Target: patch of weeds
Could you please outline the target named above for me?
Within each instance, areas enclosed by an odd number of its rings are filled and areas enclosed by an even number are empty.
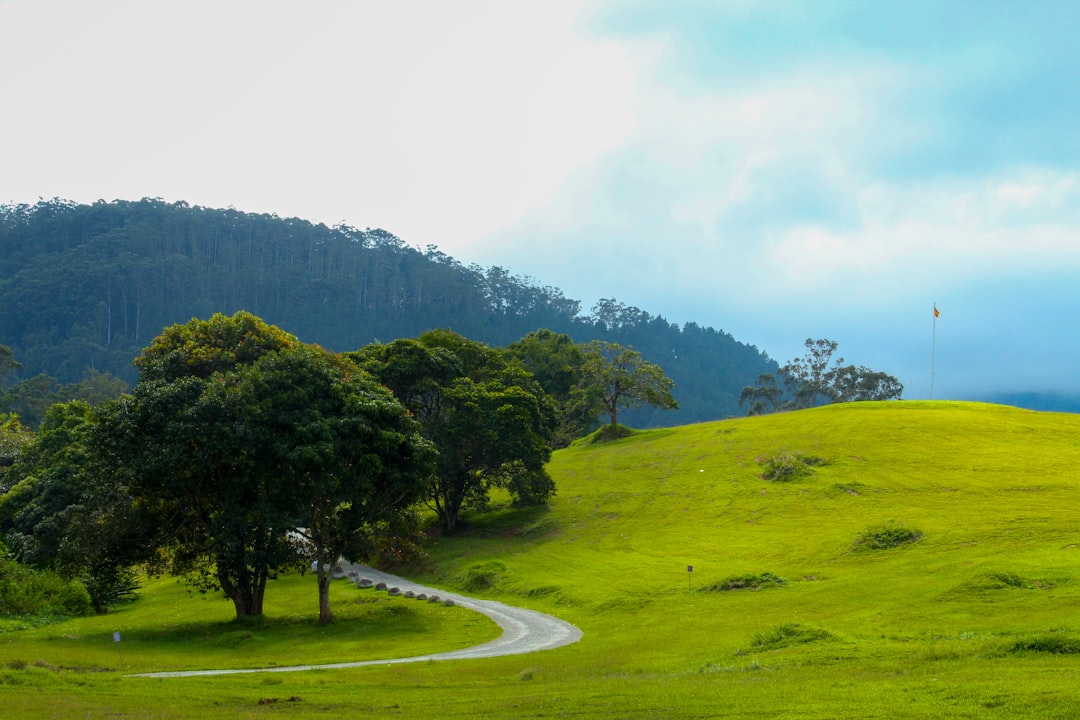
[[[1013,653],[1033,652],[1055,654],[1080,654],[1080,639],[1054,632],[1034,636],[1016,641],[1008,650]]]
[[[765,631],[761,631],[752,635],[750,646],[758,650],[771,650],[823,640],[830,640],[835,638],[834,634],[822,628],[795,623],[786,623]]]
[[[819,457],[806,456],[796,453],[781,453],[758,462],[764,466],[762,471],[758,476],[765,480],[775,482],[787,482],[808,476],[812,473],[812,467],[824,464],[824,460]]]
[[[853,495],[861,495],[863,490],[868,486],[860,482],[855,481],[851,482],[843,483],[838,483],[833,486],[838,490]]]
[[[507,568],[500,562],[492,561],[469,567],[461,578],[460,586],[467,591],[481,591],[491,589],[501,581]]]
[[[530,668],[531,669],[524,669],[518,673],[518,679],[521,681],[529,681],[533,680],[534,676],[534,670]]]
[[[304,701],[298,696],[292,696],[283,699],[279,698],[260,698],[257,703],[259,705],[272,705],[280,703],[278,702],[292,703],[296,703]]]
[[[16,659],[7,662],[6,666],[10,669],[15,670],[24,670],[27,666],[26,660]]]
[[[921,539],[924,535],[922,531],[899,523],[889,523],[889,524],[873,527],[864,531],[855,541],[854,546],[855,550],[882,550],[894,548],[914,543]]]
[[[525,594],[526,597],[542,597],[560,592],[562,588],[560,586],[552,585],[539,587],[529,589]]]
[[[1054,587],[1055,583],[1044,579],[1034,579],[1025,577],[1013,572],[995,572],[974,577],[957,586],[943,595],[944,599],[956,599],[1003,591],[1020,590],[1024,591],[1037,590],[1046,590]]]
[[[765,572],[760,574],[748,574],[730,577],[702,588],[701,590],[708,592],[744,590],[761,590],[767,588],[786,586],[786,580],[770,572]]]
[[[713,662],[707,663],[698,670],[698,674],[702,674],[744,672],[755,672],[764,669],[756,655],[750,662],[744,665],[724,665]],[[741,652],[737,652],[736,655],[741,655]]]
[[[1006,573],[992,573],[987,576],[990,586],[997,588],[1022,588],[1027,586],[1027,582],[1022,577],[1015,573]]]

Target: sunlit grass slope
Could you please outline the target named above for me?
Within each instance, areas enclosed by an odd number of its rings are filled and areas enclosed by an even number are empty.
[[[550,467],[560,491],[549,513],[507,517],[488,531],[485,539],[443,541],[434,549],[438,577],[490,589],[510,602],[539,602],[584,628],[587,637],[578,651],[600,676],[712,674],[763,667],[794,674],[776,682],[779,689],[792,677],[827,669],[830,682],[875,685],[874,673],[923,673],[929,661],[956,660],[946,667],[958,672],[980,658],[995,667],[982,690],[969,677],[967,691],[1023,695],[1031,677],[1018,684],[1007,675],[1039,661],[1010,651],[1030,639],[1071,643],[1080,633],[1080,417],[979,404],[902,402],[836,405],[807,411],[646,432],[608,444],[582,444],[557,453]],[[1055,655],[1048,686],[1038,692],[1080,709],[1076,656]],[[807,458],[809,474],[784,483],[760,478],[767,460],[783,455]],[[859,546],[860,539],[883,528],[921,532],[917,542],[879,551]],[[768,574],[784,581],[758,590],[706,590],[727,580]]]
[[[67,708],[92,716],[95,699],[105,692],[112,717],[253,717],[270,712],[258,701],[272,699],[274,714],[304,717],[329,712],[357,712],[369,717],[488,717],[989,718],[1080,717],[1080,416],[1039,413],[983,404],[899,402],[838,405],[813,410],[645,432],[612,443],[582,443],[556,453],[550,467],[560,492],[546,510],[500,510],[475,521],[466,533],[433,541],[430,559],[410,573],[417,579],[557,614],[584,629],[584,639],[574,646],[528,656],[275,676],[154,681],[115,677],[27,676],[25,671],[7,670],[0,694],[47,693],[58,683]],[[803,472],[783,481],[763,479],[771,459]],[[21,717],[55,717],[35,711],[22,703]]]

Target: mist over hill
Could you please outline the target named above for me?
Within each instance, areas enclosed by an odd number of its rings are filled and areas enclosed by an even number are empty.
[[[137,372],[130,362],[164,327],[196,317],[247,310],[301,338],[336,351],[353,350],[371,342],[414,336],[432,328],[446,328],[494,346],[504,346],[541,327],[568,334],[577,342],[601,338],[634,347],[673,378],[680,411],[639,411],[626,414],[626,422],[642,427],[681,424],[739,415],[738,394],[762,372],[775,372],[778,364],[763,352],[713,328],[689,322],[681,326],[610,297],[584,313],[578,301],[505,268],[463,264],[430,245],[421,251],[386,230],[321,225],[298,219],[144,199],[83,205],[61,200],[0,206],[0,344],[10,346],[22,366],[22,379],[45,373],[64,383],[78,382],[90,369],[134,381]]]

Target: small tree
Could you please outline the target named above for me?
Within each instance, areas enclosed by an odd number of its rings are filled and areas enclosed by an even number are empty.
[[[803,357],[794,359],[780,369],[785,383],[793,396],[795,408],[806,408],[815,406],[820,399],[829,402],[843,402],[898,399],[902,396],[903,385],[894,377],[881,372],[874,371],[864,366],[844,365],[844,358],[837,359],[830,368],[829,364],[838,345],[836,341],[824,339],[806,339],[805,344],[807,351]]]
[[[809,338],[805,340],[806,354],[801,358],[794,358],[781,369],[785,382],[795,399],[795,407],[800,408],[814,407],[822,396],[832,400],[832,394],[830,386],[829,363],[839,344],[835,341],[824,339],[815,340]],[[836,367],[843,363],[843,357],[836,360]]]
[[[646,405],[667,409],[678,409],[678,404],[671,393],[674,384],[664,373],[660,366],[646,361],[632,348],[606,341],[591,341],[585,345],[583,352],[582,378],[579,387],[586,396],[594,399],[601,411],[610,416],[610,428],[617,427],[617,416],[619,408],[636,408]]]
[[[748,415],[758,415],[776,411],[780,400],[783,395],[783,389],[779,387],[773,374],[769,373],[761,373],[754,386],[745,386],[740,395],[739,406],[748,405]]]

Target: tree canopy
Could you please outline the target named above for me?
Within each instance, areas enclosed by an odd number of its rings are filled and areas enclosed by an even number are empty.
[[[645,361],[635,349],[610,342],[594,341],[585,345],[581,385],[583,392],[588,396],[597,400],[602,411],[610,417],[610,427],[616,428],[619,408],[633,408],[648,405],[664,409],[676,409],[678,404],[672,395],[673,381],[665,375],[659,365]]]
[[[49,404],[88,396],[70,394],[68,388],[83,381],[89,368],[132,384],[139,378],[132,361],[160,329],[195,318],[247,310],[303,340],[341,353],[378,340],[411,337],[444,326],[492,347],[505,346],[542,327],[578,342],[605,340],[636,348],[646,360],[660,364],[679,389],[680,409],[666,412],[649,406],[627,411],[626,420],[639,427],[703,421],[737,415],[739,391],[761,373],[777,371],[777,364],[756,348],[739,342],[725,332],[693,323],[677,324],[611,298],[602,299],[588,312],[557,289],[499,267],[485,268],[460,263],[431,245],[421,251],[386,230],[321,225],[297,219],[146,199],[83,204],[54,199],[30,205],[0,205],[0,338],[22,367],[0,382],[0,389],[26,382],[0,410],[18,412],[24,424],[35,427]]]
[[[364,544],[358,537],[366,524],[386,521],[413,503],[423,491],[433,454],[413,422],[387,391],[349,363],[297,339],[243,311],[231,317],[219,315],[167,328],[136,361],[142,373],[131,395],[103,407],[96,437],[96,452],[117,476],[124,478],[133,501],[146,509],[155,530],[152,546],[169,548],[168,563],[174,572],[199,573],[207,585],[220,587],[233,602],[238,617],[261,614],[266,584],[277,571],[310,556],[295,541],[297,530],[306,536],[320,565],[329,565],[328,558],[363,552]],[[324,578],[320,573],[320,620],[330,620]]]
[[[783,401],[784,393],[777,384],[776,377],[770,373],[760,375],[755,385],[747,385],[741,393],[739,403],[748,405],[748,413],[752,415],[783,409],[797,409],[813,407],[820,402],[825,403],[900,399],[904,386],[894,377],[864,366],[844,365],[844,358],[832,359],[839,344],[834,340],[808,338],[805,342],[806,351],[803,356],[790,361],[779,370],[789,398]]]
[[[543,466],[550,457],[552,434],[557,422],[554,409],[540,385],[524,369],[508,363],[499,351],[448,330],[435,330],[411,339],[367,346],[347,355],[389,387],[420,423],[425,437],[434,443],[439,454],[428,498],[446,532],[457,529],[463,507],[485,508],[491,487],[505,487],[519,503],[541,503],[554,492],[554,485]]]

